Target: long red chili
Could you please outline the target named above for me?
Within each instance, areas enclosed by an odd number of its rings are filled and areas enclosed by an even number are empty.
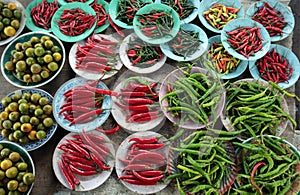
[[[79,185],[80,183],[80,181],[78,179],[73,173],[67,161],[63,158],[62,157],[62,162],[65,167],[67,172],[74,184]]]
[[[136,171],[132,171],[134,176],[135,176],[139,179],[146,182],[156,182],[160,180],[164,177],[164,175],[160,175],[155,177],[145,177],[141,175]]]
[[[117,96],[118,94],[117,92],[109,90],[96,88],[89,85],[89,83],[86,83],[85,86],[86,88],[98,94],[101,94],[113,96]]]
[[[150,144],[158,142],[158,141],[160,137],[155,137],[145,138],[133,137],[129,139],[128,142],[136,142],[142,144]]]
[[[143,144],[137,143],[139,144],[135,144],[135,147],[142,149],[157,149],[162,148],[166,145],[164,143],[160,143],[148,144]]]
[[[74,156],[81,157],[83,158],[85,156],[83,154],[78,152],[78,151],[73,150],[69,148],[58,146],[57,148],[61,150]]]
[[[146,119],[151,118],[152,120],[156,119],[156,115],[157,117],[159,113],[159,111],[154,111],[150,112],[146,112],[133,114],[130,116],[129,117],[126,121],[129,122],[136,122],[141,121],[146,118]]]
[[[260,195],[263,195],[263,193],[259,187],[255,182],[254,179],[255,173],[260,166],[264,166],[267,164],[264,162],[258,162],[253,168],[251,172],[250,178],[250,182],[252,185],[257,191]]]
[[[122,169],[122,172],[127,171],[140,171],[153,170],[153,167],[143,164],[130,164],[126,166]]]
[[[76,174],[84,176],[89,176],[97,174],[97,171],[95,170],[90,171],[86,170],[83,170],[79,169],[71,164],[69,165],[71,170]]]
[[[155,101],[147,98],[128,98],[126,97],[121,99],[126,103],[130,105],[136,105],[147,104],[151,104],[155,103]]]
[[[113,134],[117,132],[120,128],[119,124],[118,126],[117,124],[114,128],[107,130],[102,129],[98,127],[97,126],[96,130],[102,133],[109,134]]]
[[[93,153],[92,152],[91,157],[99,167],[100,168],[103,170],[109,170],[112,168],[110,166],[106,166],[99,158],[98,160],[97,156]]]
[[[160,170],[149,170],[147,171],[141,171],[138,173],[142,176],[149,177],[155,177],[163,174],[164,173]]]
[[[94,142],[93,141],[86,133],[84,129],[82,129],[82,133],[84,140],[88,143],[88,147],[91,148],[93,149],[91,150],[97,150],[97,152],[99,152],[104,155],[107,156],[108,154],[108,152],[104,150],[100,147],[98,147],[98,145]]]
[[[81,163],[87,165],[94,165],[94,162],[85,158],[76,156],[69,155],[64,153],[63,155],[62,153],[62,158],[64,158],[68,159],[73,162],[76,162]]]
[[[125,37],[125,34],[120,30],[118,26],[115,25],[110,16],[110,14],[108,14],[108,20],[110,24],[116,31],[121,37]]]
[[[137,111],[141,111],[146,112],[150,110],[153,106],[151,105],[141,105],[131,106],[125,105],[119,102],[115,102],[115,104],[121,108],[126,110]]]
[[[84,119],[88,119],[88,121],[92,120],[93,119],[89,117],[94,117],[102,113],[103,111],[103,109],[101,108],[97,108],[99,109],[92,110],[77,117],[78,118],[74,118],[74,119],[70,124],[69,122],[69,126],[73,125],[77,123],[82,123],[86,120]]]
[[[64,177],[68,183],[71,189],[73,190],[75,189],[75,185],[71,179],[64,166],[63,165],[62,160],[58,159],[58,163],[61,171]]]
[[[123,179],[123,181],[131,184],[140,185],[156,185],[157,182],[155,181],[148,182],[150,181],[146,182],[141,180],[131,179]]]
[[[90,158],[90,156],[88,152],[89,151],[87,151],[75,142],[72,140],[67,139],[67,142],[71,144],[72,146],[73,147],[80,153],[84,155],[86,158]]]

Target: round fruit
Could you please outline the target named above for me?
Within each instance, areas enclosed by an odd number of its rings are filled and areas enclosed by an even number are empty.
[[[11,166],[12,168],[12,164],[13,165],[11,160],[7,159],[4,159],[0,164],[0,166],[2,170],[6,170],[10,168]]]
[[[13,166],[9,168],[5,171],[5,173],[6,177],[11,179],[17,176],[18,172],[18,168]]]
[[[21,157],[19,153],[18,152],[14,152],[14,151],[10,153],[9,158],[12,162],[16,162],[20,160]]]
[[[13,191],[17,189],[18,187],[18,181],[14,180],[10,180],[7,184],[7,188],[9,191]]]
[[[4,28],[4,34],[7,36],[11,37],[15,35],[16,33],[15,27],[14,29],[12,26],[8,26]]]
[[[23,177],[23,182],[27,185],[29,185],[33,183],[35,178],[34,174],[29,172],[30,173],[26,173]]]
[[[39,130],[36,134],[36,138],[40,140],[45,138],[46,136],[46,132],[43,130]]]

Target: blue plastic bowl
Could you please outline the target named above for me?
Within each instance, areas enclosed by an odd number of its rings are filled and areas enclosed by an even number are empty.
[[[263,57],[268,51],[271,43],[269,34],[265,28],[259,23],[251,19],[248,19],[245,18],[241,19],[236,19],[231,21],[227,24],[225,26],[222,30],[221,33],[221,40],[223,45],[228,52],[229,53],[236,58],[243,60],[253,61]],[[263,42],[262,41],[263,46],[262,49],[257,52],[253,53],[255,55],[252,55],[248,58],[239,53],[233,48],[231,46],[228,42],[227,39],[228,37],[226,33],[237,29],[243,27],[257,27],[261,29],[260,31]]]
[[[184,24],[190,23],[191,22],[196,18],[198,14],[198,10],[200,5],[200,1],[198,0],[189,0],[189,4],[193,5],[195,7],[191,14],[188,16],[180,20],[181,25]],[[161,0],[156,0],[155,3],[160,3],[163,1]],[[164,2],[163,4],[165,4]],[[168,5],[167,3],[166,5]]]
[[[134,30],[137,36],[144,41],[153,44],[162,44],[167,42],[173,39],[177,34],[180,28],[180,21],[179,16],[175,10],[169,6],[163,4],[159,4],[153,3],[154,4],[149,4],[143,7],[139,10],[134,18],[133,22]],[[166,12],[170,12],[173,19],[173,27],[168,35],[158,38],[154,38],[146,36],[143,34],[140,28],[140,23],[138,20],[140,14],[145,14],[153,10],[155,11],[162,12],[160,11]]]
[[[109,13],[112,20],[115,24],[122,28],[127,29],[132,29],[134,28],[133,25],[130,25],[126,23],[121,21],[122,20],[117,19],[118,14],[119,10],[119,1],[121,0],[112,0],[109,5]],[[153,1],[151,0],[140,0],[140,2],[144,2],[153,3]]]
[[[271,41],[274,42],[282,40],[288,37],[293,31],[295,24],[295,20],[294,16],[292,12],[287,6],[280,2],[275,0],[262,0],[252,4],[249,8],[246,13],[246,17],[247,17],[251,18],[256,12],[260,8],[262,7],[264,2],[266,2],[268,3],[278,11],[279,11],[283,14],[284,18],[284,19],[288,24],[284,27],[282,36],[278,35],[274,36],[271,36]]]
[[[238,0],[202,0],[200,3],[198,12],[198,16],[202,24],[209,30],[216,33],[221,33],[221,30],[218,29],[209,24],[203,15],[203,11],[204,12],[208,10],[216,3],[223,4],[223,5],[232,7],[236,8],[240,8],[240,9],[237,13],[237,18],[244,18],[245,13],[244,8],[240,1]]]
[[[289,78],[288,82],[284,82],[278,83],[279,86],[285,89],[290,87],[294,85],[298,80],[300,75],[300,64],[298,59],[296,55],[289,49],[283,46],[276,44],[271,44],[270,48],[270,52],[273,48],[275,48],[277,53],[281,54],[282,58],[283,56],[293,68],[293,72],[291,77]],[[256,61],[250,61],[249,66],[249,70],[253,78],[259,80],[267,82],[267,81],[261,78],[256,65]]]
[[[179,61],[190,61],[194,60],[199,57],[206,51],[208,43],[208,38],[206,34],[201,28],[196,25],[192,24],[185,24],[181,26],[182,29],[186,31],[199,32],[199,40],[202,41],[202,42],[192,55],[190,55],[186,57],[176,55],[172,50],[168,44],[169,43],[161,44],[160,47],[161,49],[164,54],[168,57],[174,60]]]
[[[96,17],[96,14],[94,10],[89,5],[85,3],[80,3],[77,2],[73,3],[68,3],[62,6],[57,10],[52,18],[51,23],[51,27],[52,31],[56,37],[57,36],[60,40],[67,42],[76,42],[84,39],[90,35],[94,30],[96,26],[96,20],[93,25],[90,29],[88,29],[81,34],[76,36],[69,36],[64,34],[60,31],[59,26],[55,21],[60,19],[61,14],[67,9],[73,9],[78,8],[82,10],[86,13],[88,13]]]
[[[216,72],[219,78],[224,79],[232,79],[237,77],[241,75],[247,69],[248,65],[248,61],[242,60],[241,60],[237,67],[234,71],[227,74],[224,74]],[[208,44],[207,51],[210,48],[212,43],[216,42],[217,44],[221,43],[221,35],[217,35],[208,39]],[[207,55],[203,55],[203,61],[208,60],[207,57],[208,59]]]

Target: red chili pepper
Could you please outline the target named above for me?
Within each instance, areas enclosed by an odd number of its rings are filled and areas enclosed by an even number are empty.
[[[93,120],[93,118],[91,118],[101,114],[103,111],[103,109],[101,108],[97,108],[99,109],[92,110],[79,116],[75,118],[74,119],[70,124],[69,122],[69,126],[71,126],[77,123],[79,124],[84,123],[84,122]]]
[[[126,97],[121,99],[126,103],[130,105],[139,105],[148,104],[152,104],[156,102],[152,100],[147,98],[128,98]]]
[[[128,142],[136,142],[142,144],[150,144],[158,142],[158,141],[160,138],[160,136],[158,137],[142,138],[137,137],[133,137],[128,140]]]
[[[105,170],[110,170],[111,168],[111,167],[106,165],[99,159],[97,157],[93,152],[91,155],[91,157],[99,167],[100,169]]]
[[[141,111],[146,112],[148,111],[156,105],[143,105],[129,106],[122,104],[119,102],[115,102],[115,104],[121,108],[126,110],[137,111]]]
[[[104,149],[103,149],[96,144],[83,129],[82,132],[83,137],[85,141],[89,144],[84,146],[86,147],[94,153],[98,154],[97,155],[97,157],[101,158],[103,161],[104,159],[101,154],[105,155],[106,156],[108,155],[108,151]],[[98,156],[99,151],[100,153]],[[102,143],[101,141],[100,143]]]
[[[110,16],[110,14],[108,14],[108,20],[110,24],[116,31],[121,37],[125,37],[124,33],[119,29],[120,28],[116,26],[113,22]]]
[[[148,152],[150,153],[145,153],[139,154],[133,157],[130,163],[131,164],[146,163],[150,163],[154,164],[163,165],[165,164],[165,157],[162,155],[158,153],[154,152]]]
[[[97,171],[95,170],[90,171],[84,170],[79,169],[71,164],[70,165],[70,169],[76,174],[84,176],[89,176],[97,174]]]
[[[67,138],[67,142],[73,146],[71,147],[74,147],[79,153],[83,154],[84,157],[89,158],[90,158],[90,156],[88,152],[83,148],[80,148],[82,147],[72,140],[68,139]]]
[[[73,156],[84,158],[84,155],[83,154],[69,148],[64,147],[60,146],[57,147],[57,148],[67,153],[72,155]]]
[[[149,93],[141,91],[124,91],[120,93],[119,92],[119,96],[132,97],[151,97],[157,95],[154,93]]]
[[[158,115],[151,115],[153,116],[148,116],[144,117],[140,118],[142,117],[135,119],[128,119],[128,121],[139,122],[148,122],[152,120],[154,120],[158,118]]]
[[[143,180],[128,179],[123,179],[123,181],[131,184],[137,185],[141,185],[145,186],[150,185],[156,185],[157,182],[156,181],[152,182],[154,181],[149,182],[141,181]]]
[[[147,171],[141,171],[138,173],[142,176],[151,177],[155,177],[163,174],[163,172],[159,170],[149,170]]]
[[[89,85],[90,84],[86,82],[85,87],[91,91],[92,91],[98,94],[108,95],[113,96],[117,96],[118,94],[119,93],[109,90],[96,88]]]
[[[121,176],[116,179],[118,180],[131,179],[137,179],[136,176],[127,174],[125,175],[121,175]]]
[[[145,177],[141,175],[136,171],[132,171],[134,176],[135,176],[139,179],[146,182],[156,182],[160,180],[164,177],[164,175],[160,175],[155,177]]]
[[[140,171],[153,170],[153,167],[143,164],[130,164],[126,166],[122,169],[122,172],[127,171]]]
[[[263,194],[261,190],[258,185],[254,182],[254,179],[255,173],[259,167],[263,165],[264,166],[267,164],[264,162],[258,162],[253,168],[251,172],[250,178],[250,182],[252,185],[257,191],[260,195],[264,195]]]
[[[119,124],[118,126],[117,124],[115,127],[109,130],[105,130],[98,127],[97,126],[96,130],[102,133],[108,134],[112,134],[117,132],[120,128]]]
[[[80,181],[78,179],[73,173],[67,161],[63,158],[62,157],[62,162],[66,169],[67,173],[71,179],[72,181],[75,185],[79,185],[80,183]]]
[[[129,165],[131,161],[126,159],[127,160],[123,159],[118,159],[119,161],[126,165]]]
[[[94,165],[94,162],[83,157],[80,157],[67,154],[63,153],[65,154],[62,154],[62,158],[64,158],[68,159],[73,162],[77,162],[88,165]]]
[[[70,105],[72,106],[67,106],[62,108],[58,113],[58,115],[60,115],[64,112],[69,111],[74,111],[85,112],[89,112],[91,109],[87,107],[80,106],[74,105]]]
[[[159,143],[151,144],[141,143],[143,144],[137,143],[139,144],[135,144],[135,147],[142,149],[157,149],[162,148],[166,145],[163,143]]]
[[[146,119],[150,118],[152,119],[156,119],[159,113],[159,111],[151,111],[153,112],[149,112],[137,113],[130,116],[129,117],[126,121],[127,122],[135,122],[139,120],[140,119],[146,118]]]
[[[131,64],[131,66],[133,66],[137,64],[141,59],[141,56],[138,56]]]
[[[64,177],[68,183],[70,188],[73,190],[75,189],[75,185],[72,180],[68,173],[67,172],[64,166],[63,165],[62,161],[59,159],[58,158],[58,163],[61,171]]]

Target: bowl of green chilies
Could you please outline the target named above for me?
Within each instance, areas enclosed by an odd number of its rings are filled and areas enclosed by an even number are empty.
[[[177,34],[180,28],[180,21],[179,16],[175,10],[171,7],[163,4],[153,3],[144,6],[138,11],[134,17],[133,22],[134,31],[139,38],[146,42],[153,44],[162,44],[167,42],[173,39]]]
[[[169,175],[166,179],[167,181],[173,179],[177,184],[177,188],[180,194],[225,194],[229,188],[233,185],[236,176],[238,172],[237,161],[234,148],[229,140],[234,139],[235,135],[222,130],[208,129],[210,130],[187,130],[177,139],[170,145],[168,162],[167,166]]]
[[[225,92],[224,85],[216,78],[212,77],[209,71],[199,67],[183,68],[177,69],[168,74],[162,83],[159,93],[159,101],[161,108],[165,115],[171,122],[180,127],[188,129],[200,129],[215,123],[219,116],[220,116],[225,104]]]
[[[280,137],[267,135],[249,138],[242,143],[238,142],[233,142],[234,145],[238,146],[236,152],[238,159],[238,163],[241,168],[240,172],[237,176],[234,187],[230,190],[235,194],[241,194],[245,193],[250,194],[299,194],[300,190],[299,181],[300,183],[300,153],[292,144]]]
[[[242,79],[230,84],[226,91],[226,100],[224,112],[222,114],[221,119],[224,125],[227,130],[240,132],[239,139],[243,140],[260,135],[265,135],[263,134],[280,136],[286,129],[289,121],[290,121],[295,129],[296,125],[296,121],[290,116],[286,100],[285,99],[283,93],[288,94],[275,83],[270,82],[268,83],[253,79]]]

